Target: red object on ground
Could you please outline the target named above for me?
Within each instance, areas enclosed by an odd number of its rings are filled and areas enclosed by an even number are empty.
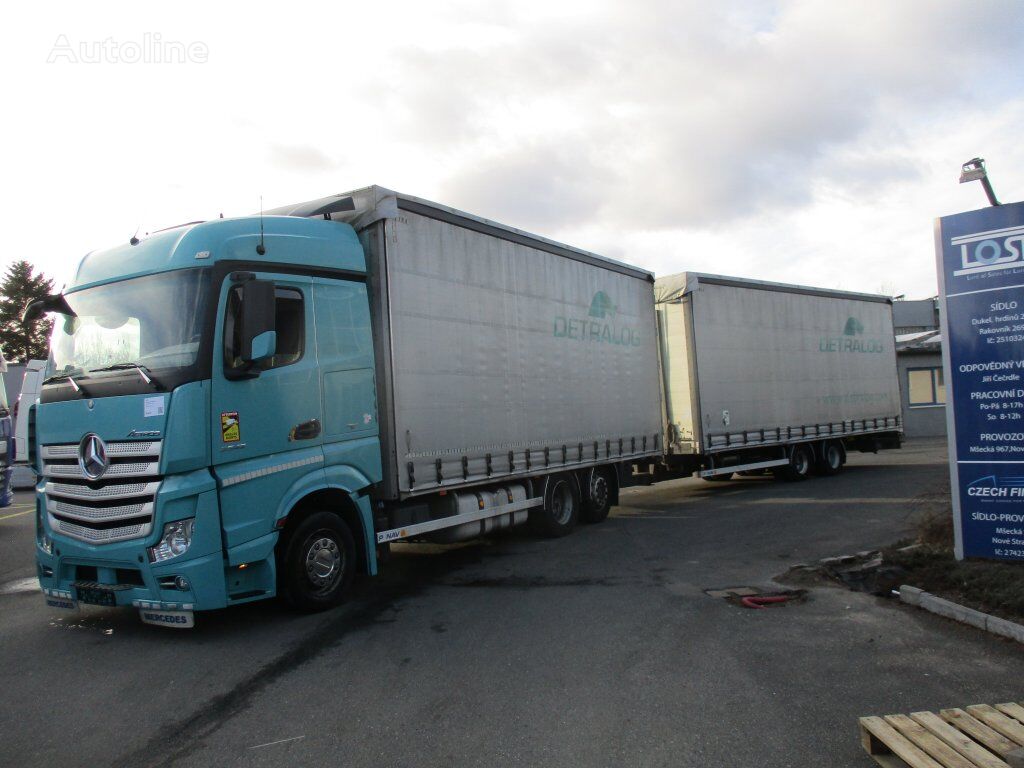
[[[742,598],[741,603],[744,607],[755,609],[762,609],[768,604],[775,604],[785,602],[792,598],[788,596],[775,595],[777,596],[750,596]]]

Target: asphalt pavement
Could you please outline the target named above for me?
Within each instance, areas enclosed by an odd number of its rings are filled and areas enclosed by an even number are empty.
[[[605,524],[582,527],[564,540],[537,540],[520,531],[457,546],[400,545],[380,577],[360,579],[350,602],[330,613],[300,617],[267,602],[199,616],[194,631],[177,631],[142,625],[133,611],[89,608],[75,614],[47,608],[33,582],[33,517],[30,495],[19,492],[14,507],[0,510],[0,766],[117,766],[863,766],[875,765],[860,748],[856,717],[1024,699],[1024,648],[886,599],[826,586],[814,587],[805,602],[753,611],[707,595],[704,590],[727,587],[781,588],[772,580],[794,564],[886,545],[907,536],[915,499],[949,485],[943,442],[923,441],[876,455],[853,454],[842,475],[793,484],[752,477],[714,484],[692,479],[627,490]]]

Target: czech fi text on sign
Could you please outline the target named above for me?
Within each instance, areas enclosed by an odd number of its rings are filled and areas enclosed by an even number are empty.
[[[936,244],[940,290],[944,365],[947,378],[947,417],[957,558],[974,557],[1024,561],[1024,202],[943,217],[936,222]]]

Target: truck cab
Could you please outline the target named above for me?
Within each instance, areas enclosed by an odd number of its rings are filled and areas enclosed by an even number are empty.
[[[48,604],[71,609],[83,603],[137,607],[144,622],[191,627],[195,613],[273,596],[283,589],[302,608],[323,605],[354,569],[376,572],[375,547],[369,489],[380,480],[381,466],[365,255],[353,228],[341,222],[282,216],[257,216],[192,224],[160,232],[143,240],[86,255],[67,291],[31,304],[28,314],[51,313],[55,319],[51,340],[52,363],[30,423],[31,460],[37,472],[36,509],[38,574]],[[352,540],[307,530],[325,505],[337,511]],[[277,545],[299,531],[303,547]]]

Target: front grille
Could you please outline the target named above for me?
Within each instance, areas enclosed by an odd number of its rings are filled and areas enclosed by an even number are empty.
[[[107,443],[107,456],[110,463],[99,481],[91,481],[84,477],[78,463],[78,444],[46,445],[40,451],[45,482],[44,491],[49,522],[54,531],[88,543],[109,543],[147,536],[152,531],[156,493],[160,484],[159,463],[162,444],[158,441],[124,441]]]

